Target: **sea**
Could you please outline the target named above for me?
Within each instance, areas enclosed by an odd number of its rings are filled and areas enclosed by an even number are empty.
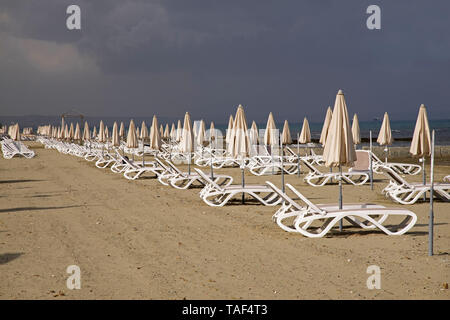
[[[21,128],[26,127],[32,127],[34,131],[41,125],[51,124],[56,126],[61,124],[61,118],[58,116],[50,116],[31,115],[27,116],[0,116],[0,125],[9,125],[18,122]],[[416,120],[407,120],[403,121],[390,121],[392,134],[394,139],[393,146],[405,146],[410,145],[411,140],[415,126]],[[435,130],[435,137],[436,145],[450,145],[450,119],[429,119],[430,130]],[[77,121],[81,124],[87,120],[92,130],[93,125],[98,126],[101,119],[111,131],[114,121],[122,122],[127,126],[131,118],[127,117],[110,117],[106,118],[94,117],[86,117],[82,119],[79,117],[67,117],[66,123],[74,122],[74,125]],[[359,121],[360,127],[361,137],[363,141],[362,145],[368,144],[370,131],[372,131],[372,137],[375,142],[382,123],[380,119],[369,121]],[[323,123],[319,122],[310,122],[311,137],[314,143],[318,141],[322,129]],[[300,133],[303,122],[290,122],[289,125],[292,138],[294,141]],[[136,126],[140,126],[143,120],[147,126],[151,126],[152,117],[133,117]],[[158,122],[164,125],[168,122],[170,127],[172,123],[176,123],[178,119],[174,120],[169,118],[159,117]],[[228,124],[215,122],[215,128],[220,130],[225,134]],[[256,124],[260,131],[265,128],[266,122]],[[282,131],[283,127],[283,123],[276,123],[277,128]],[[209,122],[205,122],[206,129],[209,129]],[[190,119],[194,122],[201,119]],[[249,127],[252,124],[248,123]]]

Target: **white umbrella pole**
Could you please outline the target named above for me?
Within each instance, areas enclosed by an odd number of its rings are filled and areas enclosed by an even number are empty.
[[[387,164],[388,154],[388,147],[386,144],[385,153],[386,153],[385,156],[385,164]]]
[[[343,206],[342,187],[342,168],[340,164],[339,166],[339,174],[340,172],[339,179],[339,210],[342,210]],[[343,227],[342,222],[342,218],[339,222],[339,231],[342,231]]]
[[[282,186],[282,190],[284,194],[285,192],[285,186],[284,175],[283,158],[283,146],[281,143],[281,170]]]
[[[371,190],[373,190],[373,172],[372,155],[372,132],[370,129],[369,136],[369,145],[370,153],[369,157],[370,169],[370,182]]]
[[[434,220],[433,203],[433,199],[434,177],[434,160],[435,138],[435,132],[433,129],[432,134],[432,144],[431,161],[430,178],[431,182],[430,195],[430,204],[429,225],[429,250],[428,255],[431,256],[433,255],[433,236]]]
[[[246,187],[245,186],[245,177],[244,170],[245,166],[244,165],[244,160],[242,156],[242,162],[241,166],[242,172],[242,188]],[[245,204],[245,197],[244,199],[245,194],[243,191],[242,196],[242,204]]]
[[[211,175],[211,179],[214,180],[213,169],[213,155],[212,140],[210,142],[210,167]]]
[[[297,176],[300,177],[300,158],[299,141],[299,134],[297,134],[297,160],[298,160],[297,165],[298,173],[297,171]]]
[[[190,175],[191,171],[190,164],[191,166],[191,154],[189,151],[188,166],[188,175]]]
[[[427,184],[426,183],[426,179],[425,164],[425,157],[422,157],[422,163],[423,179],[423,185]],[[424,194],[424,201],[426,201],[426,191]]]
[[[142,149],[143,153],[142,158],[142,165],[144,168],[144,162],[145,164],[144,157],[145,159],[144,144],[144,138],[142,141],[143,145]]]

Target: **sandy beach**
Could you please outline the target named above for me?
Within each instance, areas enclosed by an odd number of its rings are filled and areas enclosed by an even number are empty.
[[[366,231],[346,227],[342,233],[334,233],[325,238],[311,239],[284,231],[270,220],[275,208],[250,203],[246,205],[233,204],[220,208],[209,207],[197,196],[200,189],[180,190],[164,186],[152,178],[129,181],[107,169],[97,169],[93,163],[48,149],[36,142],[26,142],[37,154],[33,159],[15,158],[10,160],[0,159],[0,299],[450,299],[449,289],[443,289],[450,279],[449,247],[450,243],[450,203],[435,202],[435,257],[427,256],[429,203],[420,203],[406,207],[417,214],[418,222],[406,235],[388,236],[379,231]],[[344,202],[372,202],[392,207],[402,207],[383,197],[380,192],[387,182],[383,176],[376,175],[375,190],[370,192],[370,186],[344,186]],[[316,203],[338,202],[338,185],[313,188],[295,176],[289,176],[285,179]],[[81,271],[81,290],[69,290],[66,286],[68,265],[78,265]],[[368,275],[365,271],[370,264],[381,267],[381,289],[369,290],[366,285]],[[280,185],[280,176],[257,177],[246,173],[247,183],[263,183],[266,179]],[[441,162],[436,171],[437,182],[450,172],[449,163]],[[224,169],[217,172],[233,175],[235,183],[240,181],[240,171],[235,169]],[[411,181],[420,181],[419,175],[406,178]]]

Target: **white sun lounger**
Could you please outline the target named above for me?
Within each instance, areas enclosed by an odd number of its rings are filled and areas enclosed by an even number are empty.
[[[203,179],[202,176],[195,172],[193,173],[183,172],[176,167],[171,161],[167,160],[165,165],[160,159],[156,158],[159,165],[166,169],[169,174],[165,175],[166,176],[162,175],[158,178],[162,184],[166,178],[169,184],[173,187],[179,189],[187,189],[195,185],[205,186],[209,183]],[[211,176],[207,176],[212,180],[219,186],[224,187],[228,186],[232,183],[233,179],[231,176],[220,174],[214,174],[213,180]]]
[[[400,174],[417,175],[422,169],[420,165],[413,164],[401,163],[386,162],[382,161],[372,152],[371,154],[372,156],[372,161],[373,171],[377,173],[382,174],[382,168],[387,167],[391,168],[391,169]],[[369,153],[371,152],[369,151],[365,151]]]
[[[386,166],[379,169],[390,179],[389,184],[382,191],[386,196],[399,203],[404,204],[413,204],[423,197],[423,195],[431,190],[431,184],[415,183],[411,183],[407,181],[396,172],[391,167]],[[445,201],[450,201],[450,183],[434,183],[433,188],[433,194],[437,197]]]
[[[316,187],[324,185],[333,179],[337,179],[341,174],[338,172],[330,172],[326,173],[322,172],[315,167],[309,162],[301,158],[300,157],[300,161],[311,171],[303,179],[310,185]],[[370,178],[368,172],[364,171],[351,171],[347,172],[342,172],[342,180],[350,184],[357,185],[361,185],[367,182]]]
[[[416,214],[406,209],[392,208],[387,208],[379,205],[371,204],[344,204],[343,209],[339,210],[338,205],[334,204],[318,205],[314,204],[290,184],[285,184],[304,205],[304,207],[298,203],[271,183],[267,181],[267,185],[271,187],[283,200],[283,204],[279,210],[274,214],[273,219],[283,230],[290,232],[297,232],[307,237],[317,238],[325,236],[339,221],[343,219],[349,222],[354,226],[369,230],[377,228],[389,235],[399,235],[403,234],[412,228],[417,220]],[[395,216],[399,216],[404,219],[399,223],[392,226],[386,226],[386,220],[390,217]],[[288,221],[290,221],[291,225],[287,225]]]
[[[201,170],[194,168],[207,184],[200,192],[200,196],[204,202],[211,206],[223,206],[229,202],[234,197],[243,193],[249,195],[261,203],[267,206],[273,206],[278,204],[281,200],[281,199],[271,188],[266,185],[243,185],[231,185],[222,187],[213,181]]]

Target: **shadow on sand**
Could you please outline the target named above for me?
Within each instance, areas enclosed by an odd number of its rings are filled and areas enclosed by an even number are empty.
[[[21,180],[0,180],[0,184],[16,183],[33,182],[37,182],[44,181],[46,180],[38,180],[28,179],[25,179]]]
[[[46,207],[20,207],[4,209],[0,209],[0,213],[13,212],[27,211],[44,210],[61,209],[77,207],[81,207],[77,205],[72,205],[74,206],[64,206]]]
[[[23,253],[3,253],[5,254],[0,254],[0,265],[5,264],[23,255]]]

